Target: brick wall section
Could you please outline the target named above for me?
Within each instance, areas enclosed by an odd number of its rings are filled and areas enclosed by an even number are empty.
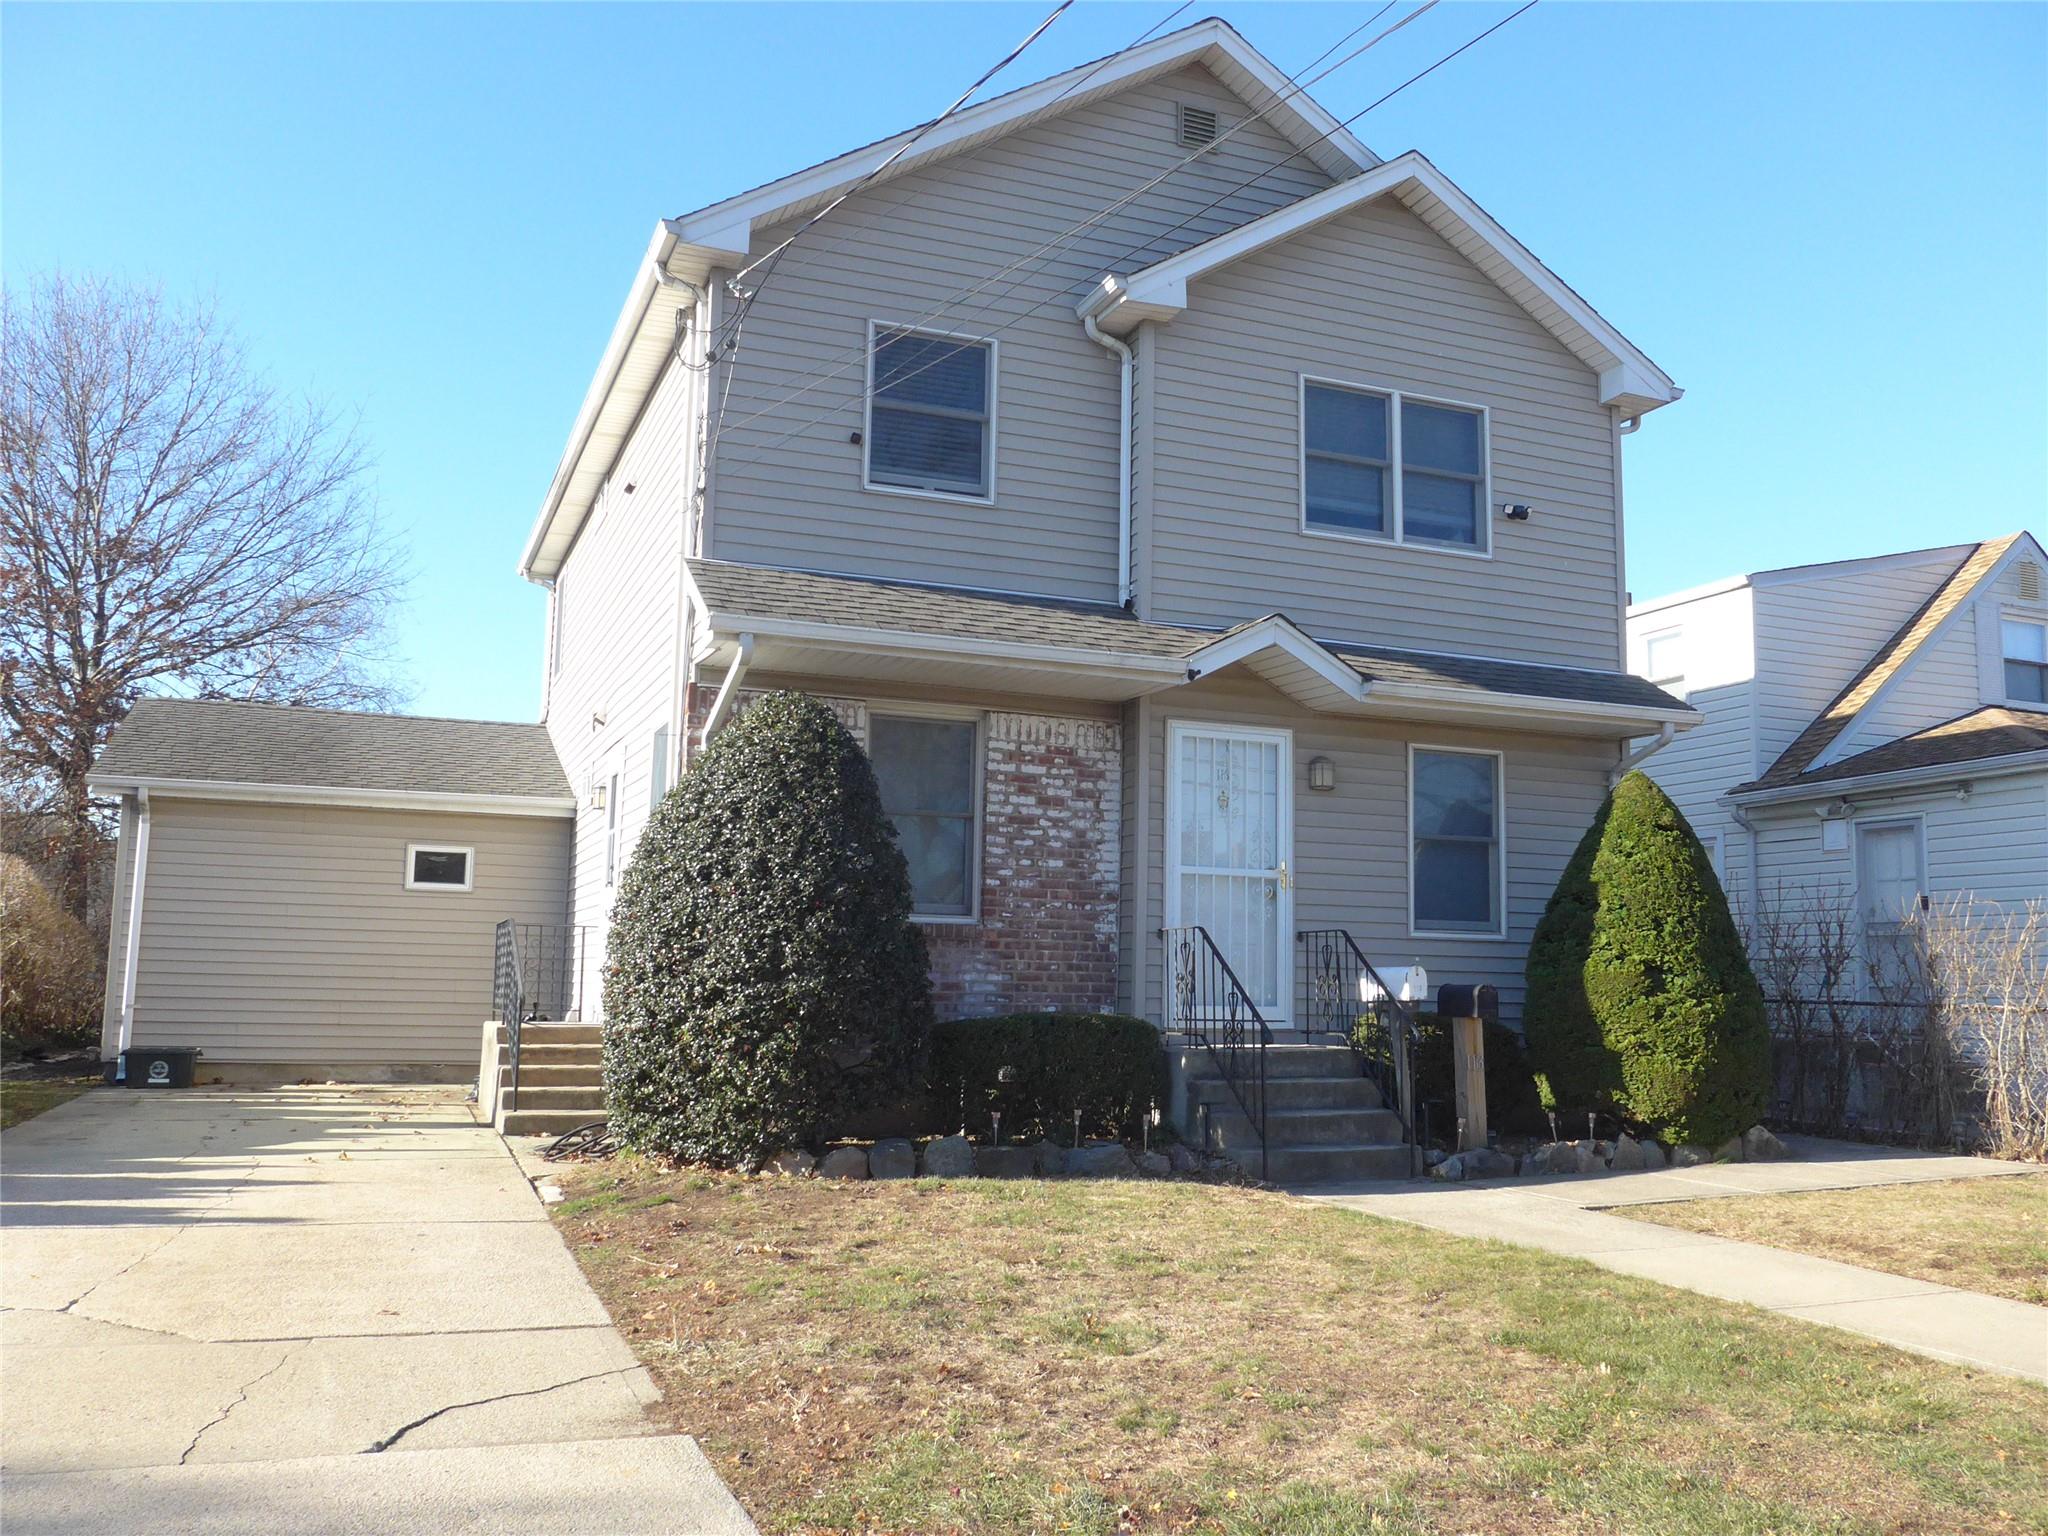
[[[942,1018],[1045,1009],[1110,1010],[1116,1005],[1122,753],[1121,728],[1115,723],[1046,715],[1000,712],[986,716],[980,913],[977,922],[926,924],[937,1014]],[[868,706],[857,698],[824,698],[864,746]],[[714,690],[693,690],[690,710],[693,739],[709,712]],[[743,689],[735,707],[740,710],[759,695]]]
[[[1031,714],[997,713],[987,717],[981,914],[977,924],[927,926],[937,1009],[941,1018],[1044,1009],[1109,1010],[1115,1006],[1117,979],[1119,825],[1122,763],[1120,727],[1113,723]]]

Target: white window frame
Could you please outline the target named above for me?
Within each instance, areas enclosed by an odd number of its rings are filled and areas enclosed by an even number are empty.
[[[940,330],[904,322],[868,318],[867,323],[861,455],[862,488],[869,493],[988,506],[996,501],[999,434],[999,340],[991,335]],[[875,369],[877,333],[884,330],[985,346],[988,360],[985,480],[988,487],[984,493],[908,487],[874,481],[871,471],[871,454],[874,437]]]
[[[924,703],[918,700],[865,699],[866,736],[862,748],[871,748],[875,722],[878,718],[949,721],[974,725],[972,754],[969,893],[971,910],[964,914],[911,912],[912,922],[935,926],[974,926],[981,921],[984,866],[984,787],[987,762],[988,712],[974,707]]]
[[[1495,943],[1508,940],[1508,788],[1504,751],[1459,744],[1413,741],[1407,743],[1405,797],[1408,932],[1410,937]],[[1495,929],[1426,929],[1418,925],[1416,914],[1416,830],[1415,823],[1416,775],[1415,759],[1418,752],[1487,756],[1494,760],[1496,870],[1495,877],[1498,900]]]
[[[647,811],[650,816],[673,786],[670,780],[670,726],[665,722],[655,728],[650,739],[649,764],[649,793]]]
[[[473,846],[420,843],[407,843],[404,867],[404,889],[448,893],[468,893],[474,891],[475,871],[475,851]],[[464,880],[461,884],[415,880],[415,856],[420,853],[444,854],[459,853],[464,856]]]
[[[1470,559],[1492,560],[1493,492],[1491,469],[1491,408],[1474,402],[1405,391],[1379,382],[1342,379],[1303,372],[1297,375],[1297,479],[1298,529],[1304,536],[1375,545],[1388,545]],[[1307,508],[1307,467],[1306,396],[1311,386],[1381,397],[1388,401],[1389,459],[1388,533],[1374,534],[1311,526]],[[1404,401],[1473,413],[1479,417],[1481,469],[1475,545],[1470,547],[1407,536],[1404,519],[1401,411]]]
[[[1997,692],[2006,705],[2036,712],[2048,709],[2048,703],[2023,699],[2012,695],[2009,691],[2006,680],[2007,657],[2004,639],[2004,625],[2010,624],[2031,626],[2043,630],[2044,649],[2048,649],[2048,615],[2033,611],[2004,608],[1998,611],[1994,633],[1997,651]]]
[[[1684,702],[1688,696],[1686,686],[1687,673],[1683,669],[1666,677],[1657,676],[1651,669],[1652,646],[1661,641],[1682,641],[1684,636],[1683,626],[1672,626],[1643,635],[1642,662],[1644,679]]]
[[[625,775],[619,757],[615,754],[604,770],[606,790],[604,813],[606,819],[603,830],[604,885],[607,890],[616,890],[622,861],[623,823],[622,793]]]

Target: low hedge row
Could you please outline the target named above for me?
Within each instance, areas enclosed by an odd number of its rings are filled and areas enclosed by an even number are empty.
[[[932,1035],[928,1078],[931,1108],[941,1119],[959,1115],[964,1096],[969,1129],[980,1134],[991,1110],[1001,1110],[1005,1142],[1048,1137],[1063,1144],[1073,1139],[1075,1110],[1080,1109],[1082,1136],[1132,1136],[1153,1104],[1164,1102],[1168,1089],[1166,1061],[1158,1030],[1145,1020],[1123,1015],[1053,1012],[954,1020],[937,1025]],[[1008,1082],[1000,1080],[1004,1068],[1014,1069]]]

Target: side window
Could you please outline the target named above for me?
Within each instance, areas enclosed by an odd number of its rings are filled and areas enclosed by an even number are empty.
[[[1644,666],[1646,679],[1682,701],[1687,698],[1681,629],[1672,629],[1646,636],[1644,648]]]
[[[870,714],[869,751],[883,800],[910,868],[914,914],[939,918],[973,917],[978,883],[978,839],[976,833],[979,781],[979,727],[974,721]]]
[[[1497,934],[1503,931],[1499,759],[1495,754],[1416,747],[1411,749],[1411,927],[1417,932]]]
[[[619,852],[620,812],[620,776],[615,770],[606,780],[605,883],[608,887],[616,884]]]
[[[1481,415],[1476,411],[1406,400],[1401,401],[1401,527],[1404,540],[1474,548],[1481,546],[1484,527],[1484,445]]]
[[[649,775],[650,783],[649,811],[658,807],[668,790],[669,727],[664,725],[655,731],[652,739]]]
[[[980,498],[992,496],[994,343],[897,329],[877,328],[872,338],[865,457],[866,480],[871,486]]]
[[[2048,623],[2007,618],[2000,624],[2005,694],[2008,701],[2031,704],[2048,704]]]
[[[1483,409],[1409,397],[1397,391],[1302,377],[1300,464],[1302,522],[1304,530],[1485,554],[1490,552],[1487,420]]]
[[[473,869],[474,849],[467,847],[409,844],[406,852],[405,889],[466,892],[473,890]]]

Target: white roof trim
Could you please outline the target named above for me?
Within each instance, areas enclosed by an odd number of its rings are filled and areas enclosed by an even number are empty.
[[[1148,683],[1185,681],[1187,668],[1185,659],[1074,647],[1016,643],[917,631],[895,630],[705,611],[700,608],[699,632],[709,637],[750,633],[762,638],[831,645],[843,649],[879,653],[944,656],[973,661],[1051,666],[1142,679]]]
[[[1020,126],[1048,111],[1063,112],[1132,84],[1200,62],[1257,110],[1270,108],[1264,120],[1336,176],[1348,176],[1380,164],[1379,158],[1305,92],[1297,92],[1278,107],[1270,105],[1294,88],[1289,78],[1223,20],[1210,18],[1103,60],[1092,61],[960,111],[925,134],[914,151],[892,164],[876,185]],[[723,245],[806,213],[874,171],[920,129],[914,127],[667,222],[667,228],[685,244]]]
[[[1325,709],[1360,703],[1374,685],[1282,615],[1270,615],[1194,651],[1185,662],[1190,682],[1241,662],[1250,665],[1277,688],[1307,706]],[[1293,666],[1271,664],[1282,656]]]
[[[1795,783],[1757,790],[1724,792],[1723,799],[1740,806],[1768,806],[1830,800],[1883,790],[1939,786],[2033,773],[2048,773],[2048,749],[2036,749],[2026,752],[1848,776],[1807,783]]]
[[[1602,402],[1637,415],[1677,400],[1684,392],[1654,363],[1423,156],[1412,151],[1127,276],[1111,274],[1079,305],[1080,314],[1098,316],[1104,329],[1123,335],[1144,319],[1169,320],[1188,305],[1188,283],[1373,200],[1391,194],[1461,252],[1599,376]]]
[[[146,790],[154,797],[333,806],[418,812],[572,817],[577,809],[574,797],[554,797],[371,789],[365,788],[272,784],[260,782],[174,779],[145,776],[102,776],[95,774],[88,777],[88,786],[99,793],[116,794]]]

